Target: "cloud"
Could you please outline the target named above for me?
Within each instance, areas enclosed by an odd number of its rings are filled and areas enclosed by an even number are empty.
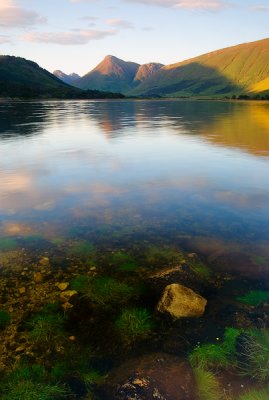
[[[92,40],[99,40],[103,39],[108,36],[114,35],[118,32],[115,30],[106,31],[90,30],[81,30],[77,32],[47,32],[41,33],[37,32],[31,33],[24,35],[24,40],[31,42],[48,43],[63,45],[82,45],[86,44]]]
[[[0,35],[0,44],[11,43],[11,40],[5,35]]]
[[[201,10],[214,11],[221,10],[229,6],[229,4],[227,1],[219,0],[123,0],[127,2],[132,2],[139,3],[147,5],[158,6],[173,8],[183,9],[190,10]]]
[[[253,11],[261,12],[265,12],[269,11],[269,6],[259,5],[254,5],[249,8]]]
[[[127,29],[134,29],[134,27],[132,23],[130,21],[118,19],[110,19],[106,21],[107,23],[108,24],[114,26],[118,28]]]
[[[13,0],[0,0],[0,27],[9,28],[18,28],[30,26],[40,24],[46,22],[46,18],[41,17],[40,15],[33,11],[28,10],[16,6]]]

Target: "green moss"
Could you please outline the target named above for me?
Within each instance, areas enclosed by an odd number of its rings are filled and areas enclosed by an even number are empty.
[[[129,309],[124,309],[118,318],[115,323],[116,329],[120,336],[122,341],[125,345],[129,346],[138,340],[146,339],[150,334],[153,328],[152,319],[150,313],[146,309],[140,308],[133,308]]]
[[[17,247],[17,243],[16,240],[9,238],[0,238],[0,251],[9,251],[13,250]]]
[[[220,400],[224,397],[222,397],[221,389],[219,383],[217,379],[213,373],[204,369],[200,367],[198,367],[194,369],[194,374],[197,387],[197,389],[199,400]]]
[[[269,398],[269,389],[264,389],[260,390],[253,390],[246,393],[240,396],[238,400],[268,400]]]
[[[245,375],[263,382],[269,379],[269,331],[264,329],[262,330],[252,330],[247,333],[244,338],[243,344],[243,348],[242,352],[244,357],[244,361],[240,365],[241,373]]]
[[[88,280],[87,285],[83,288],[82,292],[83,296],[87,298],[92,302],[100,306],[110,307],[119,304],[123,304],[128,302],[134,295],[134,291],[133,287],[123,282],[116,281],[115,279],[108,277],[93,277]]]
[[[265,302],[269,300],[269,292],[267,291],[257,290],[253,290],[243,295],[245,296],[238,297],[237,300],[248,305],[254,306],[258,306]]]
[[[4,310],[0,310],[0,330],[6,328],[6,326],[8,326],[10,322],[10,316],[8,312]]]

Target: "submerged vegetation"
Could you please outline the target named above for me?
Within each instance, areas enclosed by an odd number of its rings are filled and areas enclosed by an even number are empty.
[[[195,368],[194,369],[194,374],[197,387],[198,397],[199,395],[199,400],[222,400],[223,398],[221,388],[217,378],[216,377],[213,373],[207,370],[200,366]]]
[[[248,305],[254,306],[258,306],[263,303],[269,300],[269,293],[268,291],[258,290],[251,290],[243,296],[239,297],[238,298],[239,301]]]
[[[138,340],[142,340],[147,338],[150,334],[153,328],[152,318],[148,310],[141,308],[133,308],[129,309],[124,309],[116,320],[115,325],[118,332],[122,341],[125,345],[129,346]]]
[[[191,320],[178,324],[162,317],[155,312],[157,301],[165,285],[163,278],[153,284],[142,272],[147,268],[151,273],[166,267],[164,279],[170,279],[169,274],[176,269],[176,279],[189,277],[190,285],[201,283],[202,292],[207,285],[217,290],[220,281],[216,280],[211,268],[194,253],[185,254],[175,246],[144,245],[139,257],[133,249],[123,249],[106,252],[100,256],[96,246],[85,240],[71,240],[68,236],[66,249],[67,269],[60,267],[54,276],[49,252],[38,258],[35,273],[29,271],[27,261],[19,272],[20,284],[3,286],[3,300],[7,299],[10,294],[24,302],[25,310],[20,310],[21,318],[16,320],[13,305],[7,300],[0,312],[0,334],[10,329],[18,335],[18,346],[9,349],[8,345],[3,346],[8,361],[0,381],[0,397],[6,400],[20,399],[24,400],[101,399],[100,395],[114,367],[143,349],[150,351],[178,351],[176,346],[180,345],[180,355],[187,354],[194,374],[199,400],[224,400],[220,372],[232,370],[235,374],[265,385],[269,377],[268,362],[269,337],[267,329],[227,326],[214,342],[201,340],[197,326]],[[258,291],[250,291],[238,299],[238,310],[246,310],[240,303],[254,303],[258,309],[268,300]],[[265,391],[260,390],[243,393],[240,400],[263,400]],[[46,239],[46,243],[61,249],[65,245],[62,239],[53,243]],[[192,350],[187,336],[193,336],[193,343],[199,343]],[[176,341],[168,342],[171,331]],[[79,264],[72,267],[73,261]],[[32,306],[27,308],[28,301]]]

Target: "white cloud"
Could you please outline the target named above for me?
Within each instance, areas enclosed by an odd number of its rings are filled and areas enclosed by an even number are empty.
[[[107,23],[108,24],[119,28],[128,29],[134,29],[134,27],[132,23],[130,21],[118,19],[110,19],[106,21]]]
[[[33,11],[28,10],[17,6],[16,5],[13,0],[0,0],[0,27],[9,28],[19,28],[44,23],[46,22],[46,18],[41,17],[40,15]]]
[[[229,2],[222,0],[123,0],[129,2],[134,2],[143,4],[148,5],[175,8],[191,10],[203,10],[214,11],[223,9],[229,6]]]
[[[5,35],[0,35],[0,44],[11,43],[11,40]]]
[[[35,32],[24,35],[23,39],[30,42],[49,43],[63,45],[83,45],[93,40],[98,40],[103,39],[108,36],[114,35],[118,32],[115,30],[106,31],[90,30],[79,30],[81,31],[69,32],[45,32],[43,33]]]
[[[269,11],[269,6],[259,5],[254,5],[249,8],[253,11],[264,12],[265,12]]]

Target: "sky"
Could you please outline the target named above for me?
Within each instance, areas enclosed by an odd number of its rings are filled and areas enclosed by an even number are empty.
[[[269,0],[0,0],[0,54],[15,55],[35,61],[42,67],[52,71],[59,69],[67,73],[75,72],[82,75],[94,68],[105,56],[110,54],[127,61],[133,61],[141,64],[151,62],[160,62],[164,64],[170,64],[211,51],[241,43],[253,41],[269,37]]]

